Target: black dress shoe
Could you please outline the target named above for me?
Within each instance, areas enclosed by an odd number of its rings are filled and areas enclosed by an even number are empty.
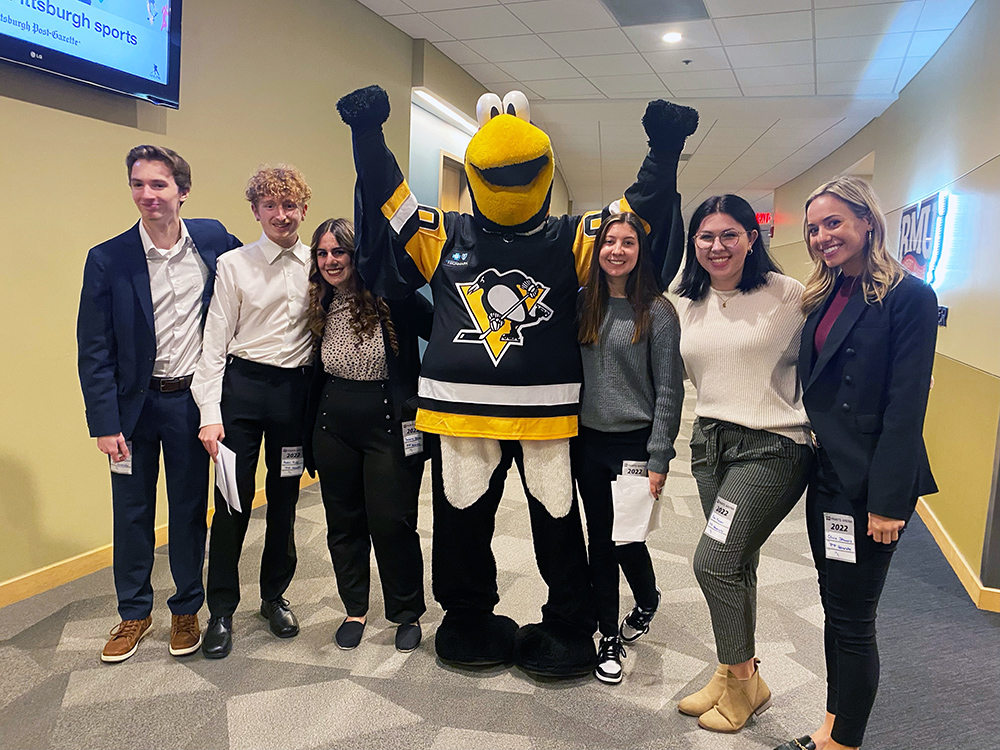
[[[288,601],[280,597],[273,600],[261,602],[260,614],[268,620],[270,629],[275,636],[282,638],[287,638],[295,636],[299,633],[299,626],[295,615],[288,607]]]
[[[209,620],[205,631],[202,646],[202,650],[206,658],[215,659],[227,657],[232,649],[232,619],[228,616],[212,616]]]
[[[811,737],[807,735],[796,739],[792,739],[775,748],[775,750],[816,750],[816,746]]]
[[[422,633],[420,623],[416,623],[402,624],[398,625],[395,636],[395,647],[397,651],[405,653],[411,652],[417,648],[421,641]]]

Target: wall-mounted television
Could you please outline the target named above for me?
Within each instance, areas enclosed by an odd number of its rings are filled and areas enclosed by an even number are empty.
[[[181,46],[181,0],[0,0],[0,59],[34,68],[173,108],[179,107],[180,50]]]

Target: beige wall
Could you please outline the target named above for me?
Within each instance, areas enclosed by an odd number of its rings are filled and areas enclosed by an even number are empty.
[[[351,215],[354,175],[349,133],[334,109],[338,97],[358,86],[379,82],[398,106],[386,127],[387,141],[406,171],[413,44],[408,37],[353,0],[305,0],[277,4],[263,0],[216,0],[185,5],[180,111],[166,110],[8,65],[0,66],[0,191],[3,195],[4,232],[0,236],[0,301],[3,407],[0,411],[0,581],[109,543],[112,535],[108,468],[88,436],[76,370],[75,320],[83,265],[87,248],[128,228],[138,218],[126,185],[123,156],[131,146],[148,141],[177,149],[193,166],[194,186],[183,215],[217,217],[245,241],[256,239],[260,231],[241,195],[248,174],[261,162],[285,160],[301,167],[315,192],[303,234],[329,215]]]
[[[801,230],[803,201],[814,188],[874,152],[873,184],[886,210],[890,245],[897,247],[900,212],[909,203],[940,190],[948,190],[954,198],[948,216],[957,240],[938,289],[939,303],[950,308],[947,328],[939,328],[935,380],[924,432],[941,492],[925,499],[974,571],[978,573],[997,433],[998,397],[1000,390],[1000,256],[991,238],[1000,207],[1000,51],[995,43],[995,30],[1000,28],[1000,0],[979,0],[925,68],[906,86],[895,103],[836,152],[775,192],[776,229],[771,249],[789,273],[803,279],[809,268]]]

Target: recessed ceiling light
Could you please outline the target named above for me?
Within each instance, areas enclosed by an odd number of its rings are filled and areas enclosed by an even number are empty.
[[[682,35],[678,32],[668,32],[662,37],[663,41],[670,43],[675,43],[681,41]]]

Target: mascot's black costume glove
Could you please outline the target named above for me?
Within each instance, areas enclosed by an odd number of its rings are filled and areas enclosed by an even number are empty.
[[[527,99],[519,92],[483,95],[477,108],[480,129],[468,145],[464,164],[474,208],[472,216],[419,205],[385,143],[381,127],[389,115],[389,100],[383,90],[374,85],[348,94],[336,106],[351,129],[357,173],[354,264],[368,287],[379,296],[395,299],[429,283],[435,299],[434,325],[422,365],[416,428],[439,436],[439,450],[432,454],[434,520],[432,560],[433,592],[446,613],[434,640],[440,659],[465,666],[514,662],[530,673],[559,677],[586,674],[595,667],[594,633],[596,622],[579,511],[572,493],[567,442],[577,431],[581,371],[575,321],[576,294],[588,275],[597,228],[606,214],[634,211],[648,227],[651,259],[664,286],[674,277],[683,256],[683,238],[676,185],[677,164],[685,138],[698,126],[695,110],[660,101],[649,103],[643,122],[651,146],[634,184],[611,206],[579,216],[548,216],[555,162],[548,136],[530,122]],[[526,491],[536,561],[550,592],[539,623],[522,626],[493,611],[499,600],[496,563],[491,548],[493,529],[507,471],[516,462]]]

